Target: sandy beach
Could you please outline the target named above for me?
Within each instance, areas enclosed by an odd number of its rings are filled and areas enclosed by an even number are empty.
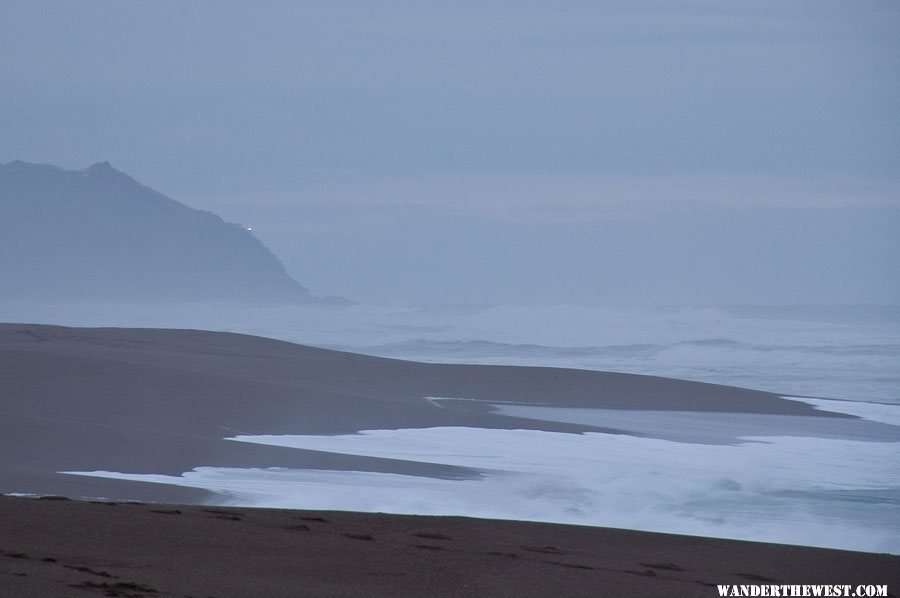
[[[0,283],[0,598],[628,597],[900,596],[900,126],[900,2],[621,2],[234,2],[0,0]]]
[[[456,517],[435,517],[214,506],[224,498],[202,488],[59,473],[67,471],[102,471],[178,475],[195,467],[287,468],[398,474],[443,480],[477,478],[478,469],[437,463],[229,441],[235,435],[293,434],[338,435],[367,430],[456,426],[470,428],[635,435],[627,430],[577,423],[502,415],[490,405],[512,402],[521,406],[786,416],[836,422],[855,419],[763,392],[655,377],[550,368],[424,364],[337,352],[239,334],[157,329],[93,329],[21,324],[0,324],[0,493],[44,497],[0,496],[0,593],[5,596],[424,596],[714,596],[715,584],[782,583],[899,584],[900,558],[895,556],[593,527]]]
[[[9,324],[0,326],[0,372],[3,418],[0,431],[0,491],[175,502],[202,500],[207,493],[186,488],[62,475],[56,472],[103,470],[177,475],[196,466],[315,468],[454,477],[474,474],[463,468],[224,441],[235,434],[346,434],[369,429],[447,426],[575,432],[616,430],[588,425],[500,416],[482,402],[448,401],[440,409],[423,397],[459,397],[524,404],[640,410],[670,410],[844,417],[763,392],[655,377],[566,369],[426,364],[343,353],[245,335],[185,330],[86,328]]]
[[[460,518],[121,503],[99,503],[2,497],[0,503],[0,587],[4,596],[44,598],[50,596],[194,597],[439,596],[660,596],[717,597],[716,584],[884,584],[894,593],[900,582],[900,557],[587,527]]]

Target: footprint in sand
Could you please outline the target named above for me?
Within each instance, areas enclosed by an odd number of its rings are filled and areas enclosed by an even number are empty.
[[[425,539],[440,540],[452,540],[452,538],[443,534],[438,533],[434,532],[418,532],[411,534],[412,536]]]
[[[622,572],[634,575],[642,576],[647,577],[658,577],[657,573],[651,569],[641,571],[627,570],[622,571]]]
[[[648,563],[640,562],[639,565],[653,569],[670,571],[683,572],[685,571],[685,569],[673,563]]]
[[[547,554],[564,555],[569,553],[552,546],[545,546],[541,547],[537,546],[522,546],[523,549],[531,552],[535,552]]]
[[[127,596],[121,591],[130,590],[154,594],[159,593],[154,588],[141,584],[133,582],[118,582],[114,583],[86,581],[80,584],[70,584],[70,587],[82,589],[92,589],[103,590],[106,596]],[[129,594],[132,596],[140,596],[144,594]]]
[[[232,517],[243,517],[245,513],[243,513],[213,509],[201,509],[201,512],[217,515]]]
[[[741,577],[745,579],[753,581],[769,582],[773,582],[777,581],[773,578],[753,573],[735,573],[734,575]]]
[[[105,571],[101,571],[95,570],[85,566],[63,565],[63,567],[77,571],[101,577],[108,578],[115,578],[117,577]]]
[[[294,531],[301,531],[305,532],[312,531],[310,527],[304,524],[296,524],[294,525],[283,526],[283,529]]]
[[[24,559],[32,558],[27,555],[28,554],[16,552],[8,552],[3,554],[5,555],[4,556],[9,558]]]
[[[369,541],[373,541],[374,537],[369,534],[353,534],[347,533],[342,535],[346,536],[345,537],[358,540]]]
[[[560,561],[542,561],[542,562],[568,568],[587,570],[594,570],[595,567],[580,564],[559,562]]]

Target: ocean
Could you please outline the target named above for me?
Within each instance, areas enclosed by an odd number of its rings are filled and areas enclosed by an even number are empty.
[[[50,323],[80,326],[136,326],[207,329],[246,333],[310,345],[418,361],[550,366],[626,372],[712,382],[793,395],[900,404],[900,306],[650,307],[616,308],[572,305],[550,306],[353,306],[345,308],[290,306],[247,307],[224,304],[186,304],[176,307],[152,305],[73,305],[45,306],[0,303],[0,321]]]
[[[862,418],[822,424],[819,418],[554,409],[494,404],[498,412],[553,421],[594,421],[631,431],[634,435],[467,428],[372,430],[346,435],[235,436],[231,440],[471,467],[482,473],[475,479],[445,479],[371,472],[197,467],[178,476],[98,471],[70,473],[204,487],[220,493],[222,504],[456,515],[550,521],[810,545],[900,554],[900,306],[681,307],[617,308],[583,306],[301,307],[239,307],[224,305],[185,305],[176,309],[153,306],[71,306],[55,307],[5,306],[0,319],[76,325],[198,328],[248,333],[312,345],[418,361],[552,366],[618,371],[703,381],[766,390]],[[449,397],[422,397],[438,404]]]

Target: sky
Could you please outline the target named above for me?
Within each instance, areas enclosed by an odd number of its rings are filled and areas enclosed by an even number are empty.
[[[84,1],[0,0],[0,163],[20,159],[77,169],[104,160],[174,199],[246,225],[281,258],[292,275],[318,294],[382,303],[590,303],[605,304],[900,303],[900,5],[892,1],[537,1],[374,2]]]

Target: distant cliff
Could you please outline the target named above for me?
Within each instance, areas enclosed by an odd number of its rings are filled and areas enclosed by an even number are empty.
[[[81,171],[69,171],[57,167],[18,161],[0,166],[0,300],[93,301],[150,301],[337,302],[317,298],[287,274],[283,265],[252,233],[236,224],[228,223],[212,213],[191,208],[142,185],[104,161]]]

